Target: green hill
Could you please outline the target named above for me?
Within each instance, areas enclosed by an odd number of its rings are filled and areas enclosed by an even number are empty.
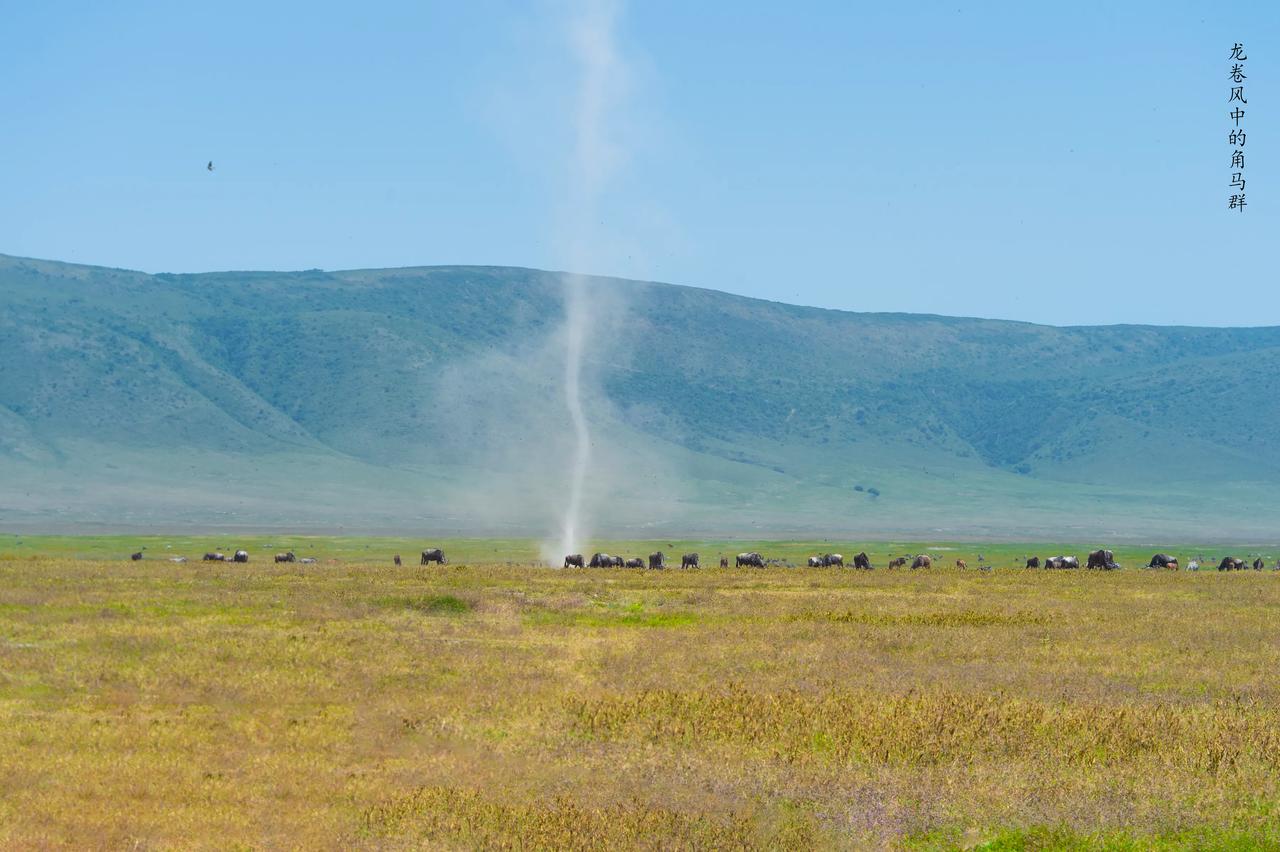
[[[1280,457],[1280,328],[1050,327],[980,319],[829,311],[754,300],[696,288],[599,278],[588,281],[593,311],[583,375],[594,440],[590,494],[591,530],[614,535],[876,535],[1089,537],[1272,538]],[[555,273],[495,267],[158,275],[0,256],[0,525],[17,528],[216,526],[537,535],[550,529],[562,504],[572,435],[563,401],[562,284]]]

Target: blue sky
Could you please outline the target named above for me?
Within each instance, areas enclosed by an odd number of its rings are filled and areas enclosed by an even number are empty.
[[[1257,0],[1235,3],[919,3],[693,4],[652,0],[618,7],[611,36],[619,58],[602,123],[615,159],[595,190],[584,271],[688,284],[824,307],[987,316],[1056,323],[1280,324],[1276,245],[1280,149],[1280,3]],[[580,255],[565,250],[574,167],[574,105],[583,75],[569,36],[581,2],[361,3],[5,3],[0,75],[0,252],[158,271],[375,267],[467,263],[563,268]],[[1246,44],[1246,211],[1229,212],[1228,53],[1234,40]]]

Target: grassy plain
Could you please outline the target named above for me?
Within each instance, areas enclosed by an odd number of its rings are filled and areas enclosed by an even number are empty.
[[[925,549],[900,542],[869,546],[879,570],[552,571],[527,566],[537,553],[530,542],[443,542],[452,565],[395,569],[389,553],[413,554],[422,543],[353,539],[41,539],[0,537],[0,846],[129,848],[692,847],[1280,848],[1280,576],[1272,572],[1042,572],[1009,567],[1022,553],[1084,552],[1086,547],[942,545],[938,556],[995,562],[994,570],[886,571],[884,556]],[[172,564],[156,556],[240,545],[254,553],[251,564]],[[786,558],[849,545],[736,543],[722,552],[753,549]],[[316,565],[274,565],[267,551],[289,547],[321,558]],[[652,541],[600,545],[629,555],[654,549]],[[1120,561],[1135,567],[1151,550],[1119,549]],[[135,564],[119,557],[143,545],[149,558]]]

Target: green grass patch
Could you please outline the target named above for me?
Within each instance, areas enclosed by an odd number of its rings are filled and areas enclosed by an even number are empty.
[[[526,618],[530,625],[552,625],[597,628],[627,627],[644,628],[672,628],[687,627],[706,620],[692,612],[648,612],[642,602],[623,604],[612,602],[596,602],[596,608],[588,610],[543,610],[532,613]]]
[[[692,613],[646,613],[626,612],[622,613],[541,611],[527,616],[527,622],[531,625],[551,625],[596,628],[628,627],[637,628],[679,628],[692,626],[700,621],[699,617]]]
[[[1122,831],[1092,833],[1076,831],[1066,826],[1035,826],[1024,828],[1011,828],[999,830],[988,839],[975,844],[965,842],[951,830],[906,839],[902,845],[909,850],[937,850],[970,849],[976,852],[1092,852],[1099,849],[1108,852],[1151,852],[1155,850],[1177,850],[1181,852],[1202,852],[1206,850],[1243,850],[1274,850],[1280,847],[1280,842],[1273,832],[1248,833],[1214,826],[1205,826],[1167,834],[1145,835]]]
[[[459,615],[470,611],[475,607],[472,603],[452,595],[431,595],[427,596],[386,596],[373,599],[374,605],[382,609],[409,610],[430,615]]]
[[[1045,614],[1028,612],[996,613],[969,610],[949,612],[922,612],[897,614],[858,612],[847,610],[843,612],[833,611],[808,611],[789,616],[787,620],[858,624],[887,627],[908,626],[955,627],[1033,625],[1049,624],[1049,618]]]

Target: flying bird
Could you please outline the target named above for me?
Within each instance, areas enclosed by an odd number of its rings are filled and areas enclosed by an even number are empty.
[[[207,165],[207,170],[210,172],[214,171],[214,165],[212,161],[209,161]]]

